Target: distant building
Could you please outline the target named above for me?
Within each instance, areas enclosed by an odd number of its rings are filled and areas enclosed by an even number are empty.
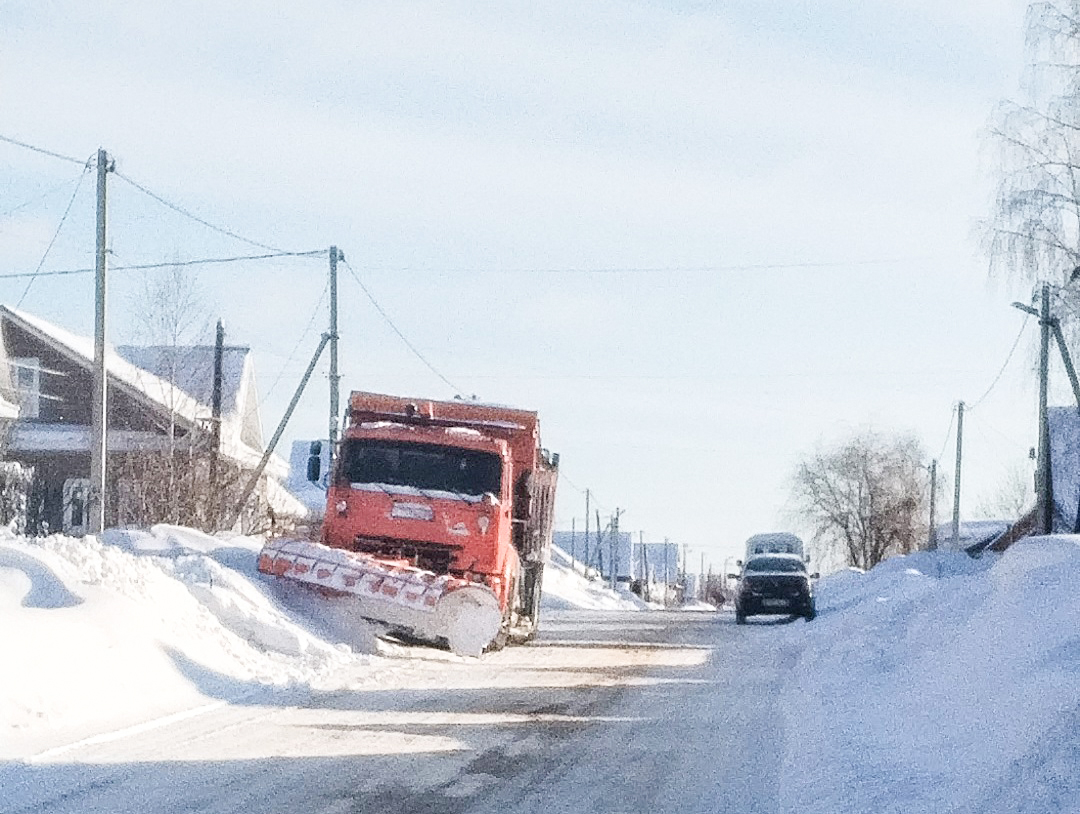
[[[587,540],[583,531],[556,531],[553,535],[553,543],[579,561],[596,570],[610,580],[613,562],[618,581],[639,581],[647,579],[651,582],[673,584],[679,580],[683,569],[681,547],[674,543],[635,543],[635,532],[620,532],[614,540],[609,532],[603,535],[598,546],[596,533],[592,532]]]
[[[325,513],[326,496],[329,482],[330,446],[328,439],[293,441],[289,462],[289,473],[285,485],[291,493],[307,507],[310,521],[321,520]]]
[[[1050,472],[1052,502],[1051,533],[1060,534],[1080,534],[1080,411],[1074,406],[1048,408],[1048,419],[1050,442]],[[1002,551],[1018,540],[1040,532],[1040,521],[1037,505],[1012,524],[1009,529],[981,548],[987,550]],[[979,553],[971,547],[967,547],[968,553]]]

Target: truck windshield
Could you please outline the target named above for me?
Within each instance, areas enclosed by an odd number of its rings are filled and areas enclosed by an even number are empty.
[[[391,441],[352,439],[344,443],[340,472],[350,483],[392,485],[478,496],[485,493],[500,494],[502,467],[500,457],[496,454],[452,447]]]

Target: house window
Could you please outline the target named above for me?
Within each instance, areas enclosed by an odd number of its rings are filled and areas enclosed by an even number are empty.
[[[65,481],[63,499],[64,503],[63,530],[65,534],[86,534],[89,526],[89,512],[88,499],[90,487],[90,481],[86,478],[70,478]]]
[[[37,357],[21,357],[13,359],[13,377],[20,407],[20,419],[35,419],[39,418],[40,390],[40,363]]]

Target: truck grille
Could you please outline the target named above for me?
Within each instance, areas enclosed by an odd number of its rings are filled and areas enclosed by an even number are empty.
[[[798,596],[808,592],[805,577],[794,576],[756,576],[748,580],[748,589],[754,593],[769,596]]]
[[[358,536],[353,543],[354,550],[390,559],[404,560],[415,567],[441,574],[449,573],[452,558],[461,547],[441,544],[399,540],[390,538],[377,538]]]

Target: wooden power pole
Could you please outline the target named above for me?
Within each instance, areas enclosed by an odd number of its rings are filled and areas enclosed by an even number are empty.
[[[94,368],[92,393],[90,461],[90,533],[100,533],[105,527],[107,453],[108,428],[106,357],[107,289],[107,175],[114,167],[105,149],[99,149],[97,153],[97,203],[96,232]]]
[[[954,547],[958,544],[959,536],[960,510],[961,484],[962,449],[963,437],[963,423],[965,403],[960,401],[957,408],[957,425],[954,496],[952,535]]]
[[[329,399],[329,469],[332,474],[334,463],[340,418],[339,398],[340,378],[338,367],[338,310],[337,287],[337,266],[339,260],[344,260],[344,256],[335,246],[331,246],[329,252],[329,288],[330,296],[329,343],[330,362],[329,381],[330,390]]]

